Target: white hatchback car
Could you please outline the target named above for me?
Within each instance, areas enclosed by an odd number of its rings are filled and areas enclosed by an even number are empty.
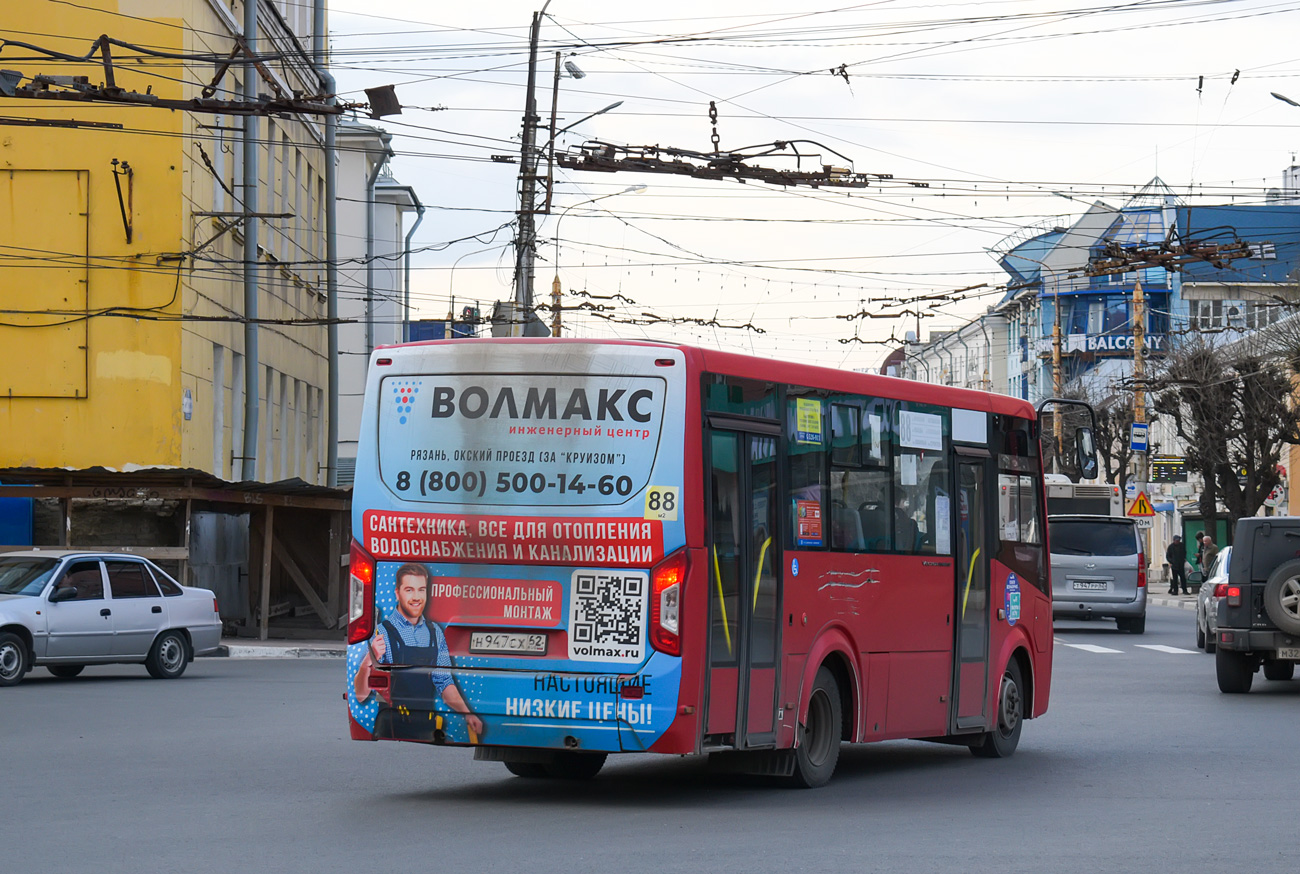
[[[220,643],[221,624],[216,598],[210,590],[182,586],[148,560],[132,555],[61,550],[35,550],[0,554],[0,686],[16,685],[33,666],[45,666],[57,677],[75,677],[89,664],[142,663],[155,678],[167,679],[181,676],[192,657],[216,650]]]
[[[1233,546],[1225,546],[1218,554],[1208,576],[1202,583],[1198,591],[1196,606],[1197,620],[1196,637],[1198,648],[1212,654],[1216,652],[1218,630],[1217,625],[1217,613],[1219,603],[1226,595]]]

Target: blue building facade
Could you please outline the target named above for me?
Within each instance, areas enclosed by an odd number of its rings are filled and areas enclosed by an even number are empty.
[[[997,308],[1010,324],[1006,392],[1035,402],[1054,393],[1053,334],[1059,317],[1061,332],[1061,381],[1063,389],[1090,374],[1102,379],[1121,376],[1133,353],[1133,298],[1135,282],[1141,281],[1145,299],[1145,326],[1147,354],[1158,356],[1167,348],[1171,327],[1185,313],[1179,313],[1178,276],[1158,267],[1114,275],[1088,276],[1085,271],[1091,260],[1099,258],[1109,242],[1131,245],[1166,240],[1177,219],[1178,200],[1158,178],[1120,209],[1097,203],[1069,227],[1058,226],[1015,235],[993,250],[1011,280],[1009,289]]]
[[[1124,388],[1132,371],[1134,287],[1140,281],[1144,298],[1146,355],[1157,360],[1184,336],[1222,333],[1225,343],[1270,326],[1296,312],[1300,302],[1300,165],[1285,170],[1283,188],[1271,190],[1261,203],[1190,206],[1157,177],[1120,207],[1094,202],[1082,215],[1023,228],[990,249],[1008,278],[1006,295],[989,311],[961,330],[955,344],[952,334],[933,334],[927,342],[908,345],[903,373],[915,379],[960,372],[953,350],[993,336],[1000,339],[985,352],[990,357],[1005,356],[1005,366],[983,367],[985,373],[997,375],[990,389],[1036,402],[1055,393],[1052,337],[1059,318],[1061,333],[1061,390],[1081,388],[1100,401]],[[1163,241],[1180,245],[1246,243],[1247,254],[1220,264],[1183,258],[1180,271],[1155,267],[1101,276],[1087,276],[1088,265],[1104,257],[1108,244],[1157,246]]]
[[[1295,311],[1297,289],[1300,285],[1300,203],[1280,201],[1275,203],[1248,206],[1226,205],[1181,207],[1177,210],[1178,225],[1186,239],[1197,242],[1226,244],[1238,240],[1249,244],[1249,257],[1234,259],[1222,267],[1204,262],[1189,262],[1182,274],[1182,295],[1187,311],[1186,328],[1198,332],[1248,332],[1263,329]]]

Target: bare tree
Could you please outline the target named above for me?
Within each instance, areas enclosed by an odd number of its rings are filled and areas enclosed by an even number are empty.
[[[1300,441],[1300,412],[1292,402],[1292,383],[1285,360],[1275,355],[1263,355],[1248,346],[1216,346],[1199,337],[1171,350],[1155,379],[1154,408],[1171,422],[1183,445],[1188,468],[1200,474],[1203,484],[1199,505],[1208,529],[1224,514],[1231,527],[1239,518],[1254,515],[1281,479],[1277,467],[1287,444]]]

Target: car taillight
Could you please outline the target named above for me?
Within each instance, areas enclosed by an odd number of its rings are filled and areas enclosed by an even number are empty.
[[[373,635],[374,627],[374,586],[375,564],[374,560],[357,541],[353,539],[350,552],[349,604],[347,638],[349,643],[363,642]]]
[[[214,595],[213,604],[214,613],[218,615],[220,614],[218,600]]]
[[[1213,597],[1218,598],[1224,598],[1228,593],[1228,585],[1224,583],[1216,584],[1213,593]]]
[[[1241,606],[1241,588],[1238,586],[1228,586],[1226,592],[1229,607],[1237,607]]]
[[[1147,567],[1144,553],[1139,553],[1139,564],[1137,582],[1137,588],[1145,588],[1147,584]]]
[[[667,557],[651,570],[651,616],[650,641],[653,648],[667,654],[676,656],[681,654],[680,631],[680,609],[682,590],[688,568],[687,552],[684,547]]]

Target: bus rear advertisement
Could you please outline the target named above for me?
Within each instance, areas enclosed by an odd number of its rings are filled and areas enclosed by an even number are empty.
[[[353,738],[474,746],[477,757],[533,778],[594,776],[610,753],[713,754],[722,767],[786,777],[808,787],[830,779],[842,741],[924,738],[968,745],[980,756],[1014,752],[1024,720],[1045,712],[1050,684],[1051,622],[1037,420],[1031,406],[1011,398],[652,342],[484,339],[422,343],[376,350],[369,371],[355,476],[348,632],[348,709]]]

